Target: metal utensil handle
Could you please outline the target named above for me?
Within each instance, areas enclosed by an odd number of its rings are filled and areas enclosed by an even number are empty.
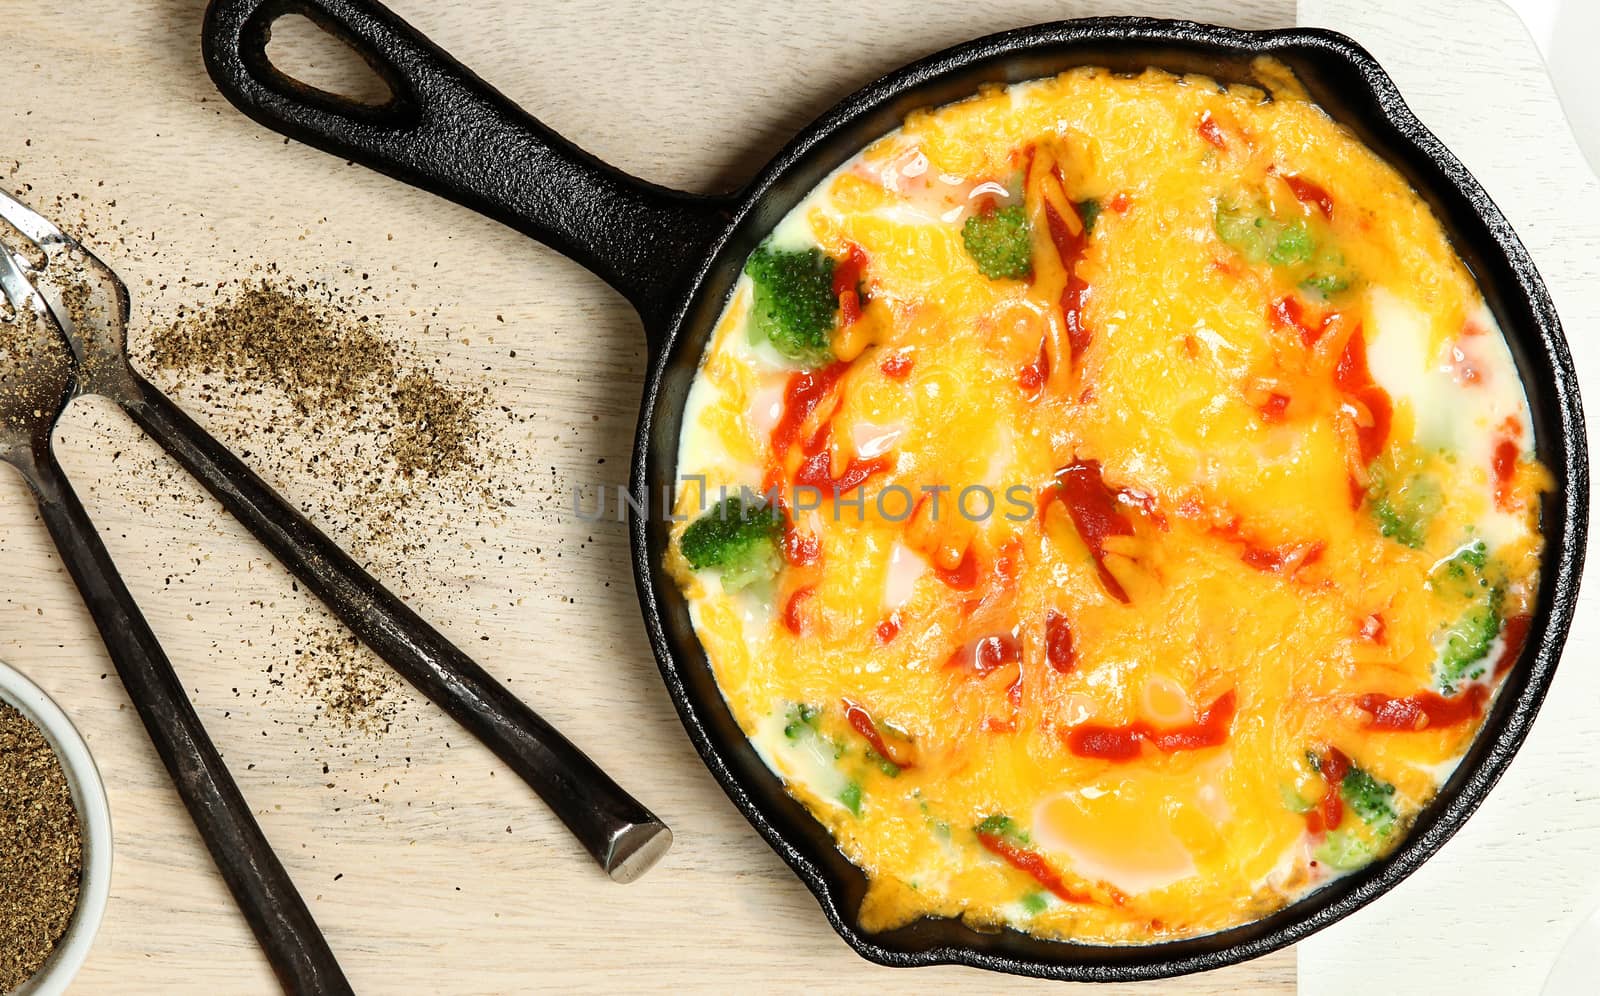
[[[135,375],[136,399],[123,405],[133,419],[200,482],[359,637],[401,675],[504,760],[545,801],[609,875],[628,882],[649,868],[671,842],[666,826],[553,727],[378,582],[242,462],[150,384]]]
[[[653,336],[684,282],[725,227],[729,202],[670,190],[639,180],[596,159],[536,120],[375,0],[212,0],[202,30],[205,63],[218,89],[240,110],[271,129],[468,206],[553,247],[596,273],[635,304]],[[265,52],[273,21],[286,14],[301,14],[355,50],[388,85],[392,98],[382,105],[365,104],[302,84],[275,68]]]
[[[352,992],[335,957],[203,727],[179,679],[127,588],[80,502],[51,454],[35,455],[26,475],[62,559],[81,593],[125,687],[198,830],[286,992],[298,994],[340,994]]]

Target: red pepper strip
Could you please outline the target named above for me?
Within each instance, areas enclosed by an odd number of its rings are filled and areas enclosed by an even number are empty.
[[[1283,422],[1286,416],[1286,411],[1291,401],[1290,396],[1277,392],[1269,392],[1263,402],[1257,406],[1263,421],[1274,424]]]
[[[1075,366],[1092,342],[1092,333],[1083,322],[1083,311],[1086,305],[1089,287],[1076,273],[1076,264],[1083,254],[1088,240],[1088,233],[1079,217],[1079,231],[1075,234],[1052,206],[1046,203],[1045,212],[1051,238],[1069,281],[1061,294],[1060,305],[1067,334],[1071,362]]]
[[[908,759],[897,755],[897,749],[891,749],[882,735],[869,711],[864,707],[847,699],[842,699],[846,712],[846,718],[853,729],[869,742],[875,752],[889,763],[902,770],[913,767],[913,763]]]
[[[1321,818],[1326,829],[1335,830],[1343,818],[1342,783],[1351,766],[1349,758],[1336,748],[1329,746],[1320,761],[1320,772],[1328,789],[1319,803]]]
[[[892,379],[903,379],[908,375],[913,365],[913,358],[904,352],[896,352],[886,356],[880,361],[879,368],[884,375]]]
[[[1297,175],[1285,175],[1283,178],[1296,198],[1301,202],[1316,205],[1327,218],[1331,219],[1334,207],[1333,199],[1326,189],[1314,182]]]
[[[1113,598],[1125,603],[1130,601],[1126,591],[1105,565],[1105,541],[1110,536],[1133,536],[1133,528],[1118,506],[1116,494],[1105,484],[1098,461],[1077,461],[1057,471],[1051,484],[1046,490],[1040,506],[1041,524],[1052,502],[1059,500],[1065,505],[1079,535],[1095,560],[1102,585]]]
[[[1018,384],[1030,400],[1038,396],[1049,376],[1050,366],[1046,343],[1042,341],[1036,360],[1022,368],[1018,375]]]
[[[1433,728],[1447,728],[1475,719],[1480,715],[1489,696],[1488,686],[1474,683],[1456,696],[1444,697],[1430,690],[1425,690],[1407,697],[1393,697],[1378,693],[1363,694],[1356,699],[1356,704],[1370,715],[1364,725],[1368,729],[1396,732],[1413,732]]]
[[[1288,544],[1274,548],[1263,548],[1247,541],[1241,558],[1245,564],[1257,570],[1269,573],[1280,573],[1291,564],[1294,571],[1319,561],[1325,551],[1325,544],[1319,540],[1308,545]]]
[[[1493,672],[1497,678],[1503,675],[1513,667],[1520,656],[1531,627],[1531,616],[1527,614],[1519,614],[1506,619],[1502,632],[1503,650]]]
[[[1510,511],[1511,487],[1520,453],[1520,449],[1515,441],[1510,438],[1502,438],[1494,450],[1492,460],[1495,482],[1494,498],[1496,506],[1503,511]]]
[[[795,590],[788,599],[783,614],[783,620],[785,627],[798,636],[804,628],[804,621],[801,615],[801,609],[804,603],[810,599],[814,593],[814,586],[805,586]]]
[[[1049,610],[1046,621],[1046,659],[1053,669],[1060,673],[1068,673],[1075,669],[1077,658],[1071,627],[1067,618],[1054,610]]]
[[[963,646],[955,651],[946,663],[947,668],[970,668],[980,677],[986,677],[1006,664],[1019,663],[1021,659],[1021,647],[1016,637],[1008,632],[984,637]]]
[[[1219,150],[1226,150],[1226,140],[1220,128],[1209,111],[1205,111],[1197,124],[1197,131],[1204,140]]]
[[[817,488],[825,492],[832,490],[842,493],[852,491],[860,487],[873,476],[893,470],[895,460],[891,454],[865,459],[854,457],[850,459],[842,473],[837,477],[832,476],[832,454],[825,449],[820,453],[809,456],[802,462],[795,475],[795,483]]]
[[[866,254],[856,245],[851,243],[845,259],[835,266],[832,288],[833,292],[838,300],[841,314],[840,321],[843,326],[849,326],[859,319],[861,314],[861,304],[858,287],[862,273],[867,263]]]
[[[771,446],[773,457],[781,463],[790,448],[797,442],[805,422],[832,392],[849,368],[849,364],[841,361],[820,369],[797,372],[791,376],[786,386],[780,418],[771,433]]]
[[[879,645],[885,645],[893,641],[900,631],[900,623],[897,613],[881,621],[875,629],[875,635]]]
[[[1004,860],[1013,867],[1031,876],[1043,887],[1064,901],[1077,904],[1090,904],[1098,902],[1091,894],[1072,889],[1043,856],[1015,844],[1003,836],[979,831],[976,836],[983,847]],[[1112,900],[1117,905],[1121,905],[1126,899],[1119,891],[1111,890]]]
[[[1362,464],[1370,463],[1382,449],[1389,435],[1392,417],[1392,403],[1387,392],[1373,381],[1369,370],[1363,332],[1358,326],[1348,341],[1335,370],[1335,383],[1348,399],[1364,407],[1370,419],[1370,424],[1356,426]]]
[[[950,588],[959,591],[971,591],[976,587],[979,576],[978,554],[970,544],[957,567],[951,570],[947,570],[936,563],[932,564],[932,570],[936,577]]]
[[[1236,710],[1236,693],[1230,690],[1219,697],[1197,716],[1194,723],[1163,729],[1142,721],[1114,728],[1097,724],[1084,724],[1071,728],[1066,735],[1069,750],[1080,756],[1120,762],[1132,760],[1140,755],[1142,743],[1147,741],[1163,753],[1170,753],[1219,746],[1226,742],[1231,722]]]
[[[1269,320],[1279,327],[1299,332],[1304,346],[1310,348],[1320,339],[1331,323],[1332,315],[1324,317],[1318,324],[1314,325],[1309,320],[1303,303],[1298,296],[1290,295],[1278,299],[1269,306]]]
[[[1084,324],[1083,313],[1086,306],[1090,286],[1074,272],[1069,275],[1068,283],[1062,294],[1061,307],[1072,361],[1075,367],[1092,342],[1092,331]]]

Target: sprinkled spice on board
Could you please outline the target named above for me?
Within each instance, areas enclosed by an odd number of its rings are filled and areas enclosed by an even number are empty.
[[[270,281],[247,283],[211,309],[188,313],[156,334],[149,359],[159,368],[225,375],[234,380],[274,386],[286,394],[299,414],[329,428],[342,423],[355,432],[370,431],[383,439],[383,451],[397,474],[409,478],[421,472],[437,475],[480,469],[473,452],[484,396],[456,390],[422,369],[407,369],[398,347],[375,332],[367,318],[354,318],[310,297],[308,288],[293,289]]]
[[[519,421],[509,408],[491,406],[487,386],[448,382],[368,310],[372,303],[325,284],[287,279],[270,267],[250,278],[189,287],[211,289],[211,302],[177,306],[176,317],[154,324],[137,356],[158,385],[191,411],[222,410],[240,424],[211,426],[245,461],[299,502],[300,511],[334,533],[337,541],[379,576],[406,578],[417,564],[430,563],[462,524],[472,529],[499,518],[517,495],[499,470],[516,448],[503,446],[490,420]],[[269,687],[303,693],[315,703],[318,715],[341,732],[374,735],[386,732],[414,697],[395,674],[334,620],[302,619],[289,658],[270,672]],[[436,520],[442,507],[454,513],[443,530]],[[307,502],[304,496],[321,492],[321,501]]]
[[[39,729],[12,706],[0,701],[0,993],[11,992],[32,977],[46,961],[64,933],[77,906],[82,870],[82,849],[78,819],[60,763]]]

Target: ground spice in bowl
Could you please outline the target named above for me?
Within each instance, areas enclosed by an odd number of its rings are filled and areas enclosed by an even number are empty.
[[[78,904],[83,855],[79,821],[62,765],[40,729],[13,707],[0,700],[0,993],[8,993],[26,983],[46,962],[67,929]]]

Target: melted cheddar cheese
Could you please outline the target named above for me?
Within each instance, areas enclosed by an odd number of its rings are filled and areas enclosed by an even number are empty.
[[[1540,467],[1518,372],[1477,287],[1428,208],[1397,173],[1288,85],[1270,93],[1152,71],[1134,77],[1084,68],[915,114],[833,174],[789,215],[764,248],[827,258],[837,300],[826,361],[799,367],[754,334],[760,287],[742,277],[715,331],[685,414],[676,509],[687,523],[736,489],[764,490],[781,525],[781,567],[736,591],[673,547],[668,556],[728,704],[763,757],[872,881],[861,919],[875,930],[934,915],[1087,942],[1134,943],[1206,934],[1263,916],[1393,848],[1475,736],[1502,670],[1516,660],[1538,577]]]

